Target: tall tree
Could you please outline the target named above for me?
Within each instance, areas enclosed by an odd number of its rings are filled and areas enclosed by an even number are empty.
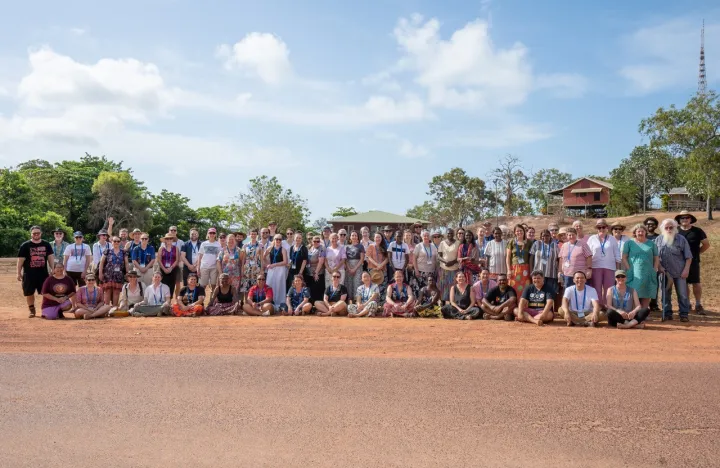
[[[534,202],[536,212],[543,214],[548,214],[549,197],[548,193],[566,186],[573,182],[571,174],[553,168],[549,169],[542,169],[533,173],[529,181],[529,185],[527,191],[528,198]],[[514,204],[518,204],[517,200]]]
[[[354,207],[350,206],[351,207],[343,207],[339,206],[331,215],[331,216],[336,217],[345,217],[352,216],[358,214]]]
[[[436,208],[434,203],[430,201],[426,201],[422,203],[424,204],[414,206],[406,212],[406,216],[429,221],[431,226],[435,227],[441,225]]]
[[[196,214],[189,205],[189,198],[185,197],[180,194],[163,189],[159,195],[151,195],[152,226],[149,232],[152,237],[156,238],[167,233],[168,227],[175,224],[178,228],[178,235],[182,237],[186,236],[192,226],[191,221],[196,219]]]
[[[270,178],[264,175],[250,180],[247,192],[241,192],[236,198],[235,203],[231,209],[231,213],[241,226],[249,228],[263,226],[267,226],[269,222],[276,222],[280,231],[287,228],[302,229],[306,225],[309,212],[306,200],[295,194],[289,189],[284,188],[275,177]]]
[[[150,219],[149,201],[146,195],[144,186],[135,179],[129,171],[114,172],[104,171],[98,175],[92,187],[94,198],[90,207],[91,218],[90,222],[94,227],[102,226],[106,219],[112,216],[118,227],[148,227]]]
[[[217,206],[205,207],[201,207],[195,210],[195,218],[192,223],[198,230],[205,231],[211,227],[214,227],[222,231],[227,232],[231,230],[234,224],[234,220],[230,208],[227,206],[215,205]]]
[[[673,104],[667,109],[661,108],[652,116],[640,122],[639,131],[650,138],[650,147],[666,149],[670,154],[683,158],[682,164],[680,164],[681,176],[689,191],[697,195],[702,194],[706,200],[707,219],[712,219],[712,208],[715,197],[720,196],[720,96],[713,90],[696,95],[682,108],[676,108]]]
[[[672,188],[677,186],[679,182],[677,161],[671,154],[661,148],[642,145],[634,148],[628,158],[623,159],[618,168],[612,170],[610,174],[610,182],[615,186],[624,187],[613,191],[620,190],[634,191],[635,207],[647,207],[650,201],[654,198],[668,192]],[[624,200],[628,194],[618,192],[615,201]],[[643,186],[646,190],[643,196]]]
[[[505,216],[511,216],[527,210],[527,206],[523,191],[527,188],[528,182],[528,177],[520,164],[519,158],[510,154],[506,154],[500,161],[500,166],[491,172],[491,176],[493,181],[497,180],[498,185],[501,189],[504,211]]]

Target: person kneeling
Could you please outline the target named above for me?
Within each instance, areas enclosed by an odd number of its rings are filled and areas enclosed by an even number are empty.
[[[605,318],[601,311],[596,290],[592,287],[586,285],[586,274],[582,271],[577,271],[573,277],[574,285],[567,287],[563,297],[563,304],[560,309],[560,313],[566,321],[568,326],[581,325],[594,327]]]
[[[145,288],[144,299],[142,302],[136,304],[132,308],[130,312],[133,317],[142,317],[170,315],[170,309],[171,293],[169,288],[166,284],[162,283],[162,274],[159,269],[153,275],[152,284]]]
[[[265,278],[263,274],[259,274],[256,278],[256,284],[251,287],[247,294],[247,298],[242,307],[243,312],[247,315],[252,316],[271,316],[275,311],[273,303],[273,290],[265,282]]]
[[[240,301],[234,301],[234,298],[237,294],[235,289],[230,283],[230,276],[226,273],[222,273],[219,277],[219,285],[214,289],[205,314],[213,316],[220,315],[234,315],[239,308]]]
[[[415,302],[412,290],[408,285],[404,283],[404,272],[401,270],[396,270],[394,274],[395,283],[388,286],[386,296],[386,301],[383,307],[383,316],[388,317],[415,317],[416,315],[413,306]]]
[[[517,303],[517,296],[515,290],[508,285],[508,280],[507,275],[500,273],[497,279],[498,285],[489,291],[480,304],[483,314],[483,319],[488,320],[501,320],[512,321],[514,318],[514,310]]]
[[[309,301],[310,299],[310,290],[305,286],[303,278],[301,275],[294,275],[292,286],[291,286],[287,293],[286,299],[286,303],[279,306],[279,310],[282,315],[295,315],[297,316],[309,314],[312,310],[312,306]]]
[[[470,320],[479,318],[481,313],[480,308],[475,306],[476,301],[474,292],[471,287],[467,282],[464,272],[457,272],[455,278],[456,284],[451,288],[449,296],[449,303],[442,307],[442,313],[445,318],[449,319]]]
[[[322,304],[317,302],[315,304],[318,316],[342,316],[347,315],[347,305],[346,301],[347,297],[347,288],[342,284],[340,284],[341,274],[335,271],[332,275],[332,283],[326,288]]]
[[[619,329],[644,328],[646,320],[650,313],[649,307],[641,307],[637,292],[633,289],[628,287],[626,283],[626,272],[618,269],[615,273],[616,285],[608,290],[606,296],[606,302],[608,310],[607,315],[608,324]]]
[[[356,303],[348,305],[348,316],[352,318],[357,317],[375,316],[377,312],[380,294],[378,286],[371,281],[371,275],[367,272],[362,272],[361,279],[363,284],[357,288],[355,295]]]
[[[554,309],[554,288],[550,285],[545,283],[544,272],[537,270],[531,273],[532,284],[524,289],[518,308],[515,309],[515,317],[518,322],[529,322],[537,324],[539,326],[552,322],[554,318],[553,307]]]
[[[110,310],[112,306],[104,304],[103,292],[97,286],[96,279],[93,274],[87,274],[85,278],[86,285],[80,288],[76,296],[76,306],[74,313],[76,319],[90,319],[94,318],[105,317]]]
[[[197,275],[190,273],[187,279],[187,286],[180,289],[179,293],[175,299],[175,303],[172,308],[172,312],[175,316],[182,317],[188,316],[191,317],[202,315],[205,296],[205,291],[203,287],[198,285],[198,280]]]

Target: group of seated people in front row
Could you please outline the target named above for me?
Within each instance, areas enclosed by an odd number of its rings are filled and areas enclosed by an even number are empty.
[[[265,316],[278,315],[308,315],[315,311],[318,316],[382,317],[440,317],[464,320],[480,319],[528,322],[541,326],[554,320],[554,286],[545,283],[543,271],[532,271],[532,284],[524,289],[520,298],[508,283],[507,275],[501,274],[494,281],[486,268],[482,270],[478,281],[473,285],[469,284],[465,274],[457,272],[448,300],[443,304],[433,275],[415,297],[401,270],[396,272],[384,295],[367,271],[362,273],[362,283],[357,289],[354,300],[349,300],[346,286],[340,282],[341,275],[335,272],[322,300],[311,303],[310,294],[301,275],[294,276],[284,304],[276,308],[273,301],[273,289],[266,284],[264,275],[260,273],[243,301],[226,274],[222,274],[207,303],[205,289],[199,285],[195,274],[190,274],[186,285],[173,297],[160,272],[155,272],[149,285],[140,282],[138,271],[132,270],[127,273],[117,306],[108,305],[94,275],[88,273],[85,278],[86,285],[76,289],[75,281],[65,274],[64,264],[58,262],[53,267],[53,274],[46,279],[42,288],[42,317],[49,319],[64,318],[65,312],[79,319],[89,319],[109,316],[120,317],[227,315]],[[643,328],[650,311],[641,305],[636,291],[626,286],[626,273],[618,269],[614,275],[617,284],[607,290],[606,307],[601,307],[596,290],[587,284],[586,272],[578,271],[573,275],[573,285],[565,289],[559,311],[568,326],[580,325],[593,327],[605,319],[612,328]]]

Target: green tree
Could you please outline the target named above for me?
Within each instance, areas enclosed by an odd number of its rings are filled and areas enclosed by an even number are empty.
[[[111,216],[115,219],[116,226],[119,228],[123,226],[148,228],[150,219],[149,202],[144,186],[136,180],[129,171],[122,171],[116,172],[102,171],[93,183],[92,190],[94,198],[90,207],[91,216],[90,221],[94,227],[102,226],[106,219]]]
[[[337,208],[331,215],[331,216],[336,217],[345,217],[352,216],[358,214],[356,210],[352,206],[350,207],[337,207]]]
[[[250,180],[247,192],[242,192],[237,196],[231,209],[231,213],[241,226],[251,227],[267,226],[270,221],[277,222],[279,233],[288,228],[301,229],[305,227],[309,213],[306,200],[295,194],[289,189],[285,189],[278,181],[276,177],[270,178],[264,175]]]
[[[406,212],[406,216],[429,221],[431,226],[435,227],[440,225],[436,211],[436,208],[433,202],[429,201],[425,201],[423,204],[417,205],[411,208]]]
[[[571,174],[553,168],[549,169],[542,169],[532,174],[527,191],[527,197],[534,202],[536,212],[543,214],[548,214],[549,197],[548,193],[566,186],[573,182]],[[517,200],[513,203],[517,205],[521,202]]]
[[[635,207],[647,207],[650,200],[667,192],[672,188],[677,186],[679,182],[677,160],[664,149],[642,145],[634,148],[628,158],[623,159],[618,168],[611,170],[609,181],[616,187],[613,191],[621,190],[613,200],[617,203],[626,204],[629,191],[634,193]],[[643,200],[643,185],[645,189],[645,197]],[[611,193],[611,202],[613,201]]]
[[[639,131],[650,138],[650,147],[664,149],[674,156],[682,158],[682,162],[679,166],[681,172],[680,176],[691,193],[705,196],[708,219],[712,219],[712,208],[714,199],[720,194],[720,96],[713,90],[703,94],[697,94],[682,108],[676,108],[673,104],[667,109],[661,108],[652,116],[641,121]]]
[[[518,157],[508,154],[500,160],[500,166],[491,172],[493,181],[497,181],[500,191],[505,216],[511,216],[523,212],[527,210],[527,205],[523,191],[527,188],[529,177],[525,174]]]
[[[211,227],[215,227],[220,230],[226,232],[230,231],[234,224],[234,220],[230,208],[226,206],[217,205],[210,207],[202,207],[195,210],[195,218],[193,221],[194,226],[201,231],[205,231]]]
[[[191,227],[193,227],[192,222],[197,219],[197,215],[189,205],[189,198],[185,197],[180,194],[163,189],[159,195],[150,195],[150,207],[152,219],[151,227],[149,233],[154,239],[167,233],[170,226],[174,225],[178,227],[178,235],[182,237],[187,235]]]

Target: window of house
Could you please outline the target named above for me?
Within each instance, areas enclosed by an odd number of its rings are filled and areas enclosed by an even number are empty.
[[[599,192],[595,192],[594,195],[594,201],[600,201],[601,198],[600,197],[601,193]]]

